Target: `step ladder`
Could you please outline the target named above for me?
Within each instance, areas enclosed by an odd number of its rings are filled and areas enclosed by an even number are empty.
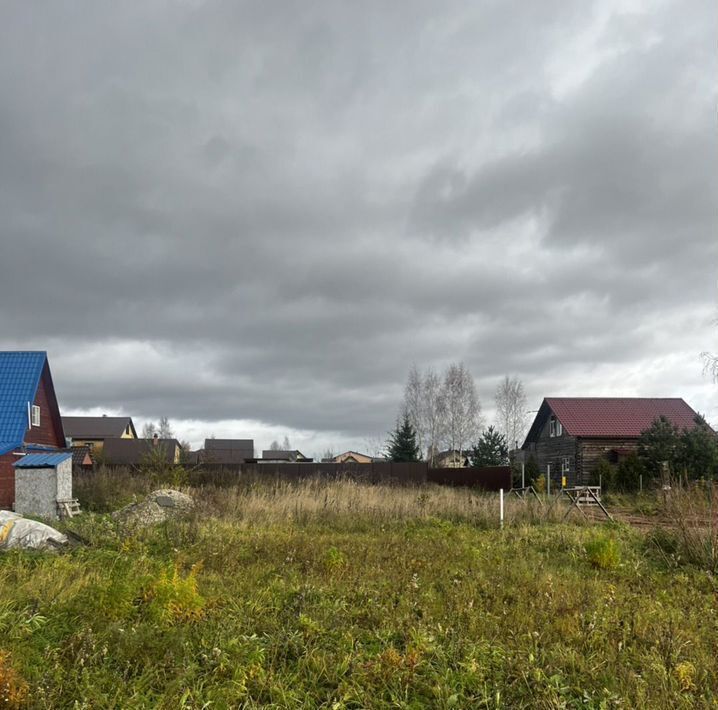
[[[58,514],[60,519],[73,518],[81,513],[80,505],[78,499],[76,499],[57,501]]]

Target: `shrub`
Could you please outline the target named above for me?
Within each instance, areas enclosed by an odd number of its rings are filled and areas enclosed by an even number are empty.
[[[546,479],[542,473],[535,478],[533,483],[535,490],[539,493],[546,493]]]
[[[618,542],[613,537],[598,537],[586,544],[586,548],[587,556],[590,563],[595,567],[599,569],[615,569],[620,563],[620,548]]]
[[[147,603],[150,616],[160,621],[172,623],[197,621],[203,616],[204,600],[199,594],[197,588],[197,574],[201,566],[197,564],[192,566],[188,574],[183,578],[176,564],[164,570],[158,578],[150,584],[143,596],[143,601]]]
[[[616,488],[616,469],[605,459],[601,459],[593,470],[592,477],[592,485],[600,485],[603,491],[614,491]]]
[[[615,477],[615,486],[617,490],[628,492],[639,490],[641,477],[645,473],[645,469],[636,453],[631,453],[628,457],[621,461],[618,466]]]

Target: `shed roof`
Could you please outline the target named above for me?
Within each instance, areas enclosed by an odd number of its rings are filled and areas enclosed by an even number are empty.
[[[54,453],[43,453],[27,454],[12,465],[17,468],[43,468],[54,467],[67,460],[72,458],[72,452],[58,452]]]
[[[22,445],[28,426],[28,405],[34,401],[43,371],[47,361],[47,354],[43,351],[2,351],[0,355],[0,455]]]

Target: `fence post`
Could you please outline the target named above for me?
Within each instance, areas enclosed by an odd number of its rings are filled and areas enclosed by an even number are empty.
[[[639,492],[643,493],[642,492],[642,474],[639,474]]]
[[[521,487],[525,489],[525,464],[526,463],[522,462],[521,467]]]
[[[504,490],[502,487],[499,492],[500,494],[499,498],[500,502],[500,528],[503,529],[504,519]]]
[[[551,491],[551,465],[547,463],[547,495],[551,496],[550,495]]]

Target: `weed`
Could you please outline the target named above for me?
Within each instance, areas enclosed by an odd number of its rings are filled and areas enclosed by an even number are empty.
[[[8,708],[8,710],[12,710],[23,707],[28,699],[29,688],[27,683],[23,680],[11,664],[10,660],[10,656],[8,652],[0,650],[0,708]]]
[[[586,544],[586,551],[589,562],[596,568],[604,570],[611,570],[617,568],[620,563],[621,557],[619,544],[615,538],[601,536],[593,539]]]
[[[143,601],[147,606],[150,617],[161,622],[180,623],[196,621],[202,618],[205,604],[203,597],[199,595],[197,588],[197,575],[202,566],[198,563],[192,566],[187,575],[183,576],[175,563],[161,572],[158,578],[150,583],[143,595]]]

